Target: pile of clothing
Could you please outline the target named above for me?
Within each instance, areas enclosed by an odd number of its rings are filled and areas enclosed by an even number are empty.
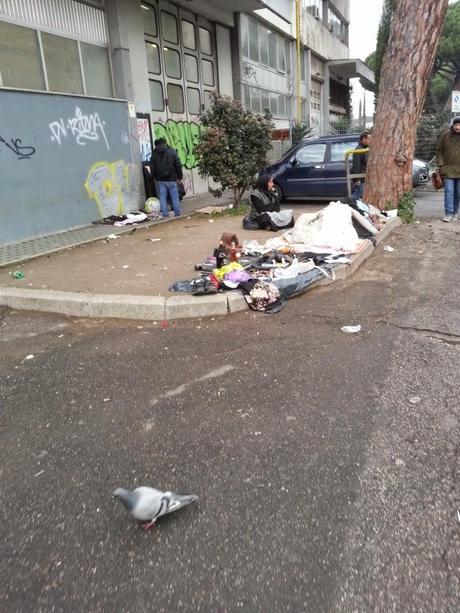
[[[359,202],[356,209],[340,202],[332,202],[318,213],[301,215],[293,227],[278,237],[271,238],[262,244],[255,240],[245,241],[241,246],[236,235],[224,233],[214,253],[194,268],[202,274],[198,278],[173,284],[169,291],[185,291],[197,295],[212,294],[220,291],[241,290],[250,309],[272,313],[277,312],[285,306],[287,300],[308,290],[315,282],[324,277],[335,279],[334,269],[338,264],[350,264],[350,255],[358,253],[366,248],[378,232],[377,226],[384,222],[384,215],[372,207]]]

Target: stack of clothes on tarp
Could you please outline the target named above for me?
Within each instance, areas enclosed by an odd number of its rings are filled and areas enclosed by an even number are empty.
[[[317,281],[324,277],[335,279],[334,269],[338,264],[350,264],[349,256],[363,251],[378,232],[375,223],[383,223],[383,216],[376,210],[360,203],[368,209],[360,212],[341,202],[333,202],[318,213],[301,215],[293,228],[279,236],[271,238],[262,244],[255,240],[247,241],[240,245],[235,235],[226,235],[231,237],[230,244],[222,239],[214,254],[195,267],[202,273],[199,278],[176,283],[170,287],[170,291],[189,291],[196,295],[201,295],[237,289],[242,292],[250,308],[266,312],[279,312],[287,300],[306,291]],[[360,232],[367,238],[359,238]]]

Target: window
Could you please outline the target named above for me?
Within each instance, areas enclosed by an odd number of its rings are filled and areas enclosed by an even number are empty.
[[[249,47],[248,24],[248,19],[245,15],[241,15],[241,41],[242,55],[247,58],[249,57]]]
[[[328,8],[328,26],[331,33],[337,38],[346,44],[348,37],[348,25],[337,15],[334,12],[331,8]]]
[[[244,86],[244,105],[247,110],[251,110],[250,90],[249,86],[245,85]]]
[[[212,41],[211,32],[207,29],[199,27],[199,33],[200,49],[203,53],[208,55],[212,55]]]
[[[351,149],[355,149],[359,143],[356,141],[348,141],[340,143],[331,143],[331,162],[335,162],[339,161],[344,162],[345,158],[345,152]]]
[[[168,83],[167,87],[168,109],[173,113],[184,113],[184,107],[183,90],[181,86],[169,83]]]
[[[81,51],[83,67],[85,78],[86,93],[90,95],[110,98],[113,94],[111,75],[107,48],[86,43],[81,43]]]
[[[326,149],[326,144],[312,144],[306,146],[302,148],[296,153],[295,157],[299,165],[303,165],[315,163],[323,163]]]
[[[281,39],[279,39],[278,42],[278,70],[283,73],[286,72],[286,64],[285,51],[285,47],[283,44]]]
[[[201,109],[200,94],[199,90],[194,88],[187,88],[188,109],[189,113],[195,115],[199,115]]]
[[[263,27],[259,27],[259,39],[260,59],[260,63],[266,66],[270,65],[269,64],[268,51],[268,37],[269,31]]]
[[[141,4],[143,24],[144,24],[144,31],[145,33],[155,37],[157,36],[158,32],[156,13],[155,9],[151,5],[145,4]]]
[[[48,78],[49,90],[57,92],[65,92],[77,94],[83,94],[83,87],[78,50],[77,41],[46,33],[42,33],[42,42]]]
[[[251,106],[251,110],[256,113],[261,113],[261,92],[258,88],[252,87],[250,89]]]
[[[285,41],[285,48],[286,68],[286,72],[289,74],[291,71],[291,45],[290,41],[286,40]],[[305,55],[304,54],[301,50],[301,56]]]
[[[282,94],[278,94],[278,114],[281,118],[286,116],[286,103],[285,96]]]
[[[185,71],[186,79],[191,82],[198,83],[199,79],[198,74],[198,65],[197,58],[191,55],[185,54],[184,58],[185,66]]]
[[[164,54],[165,72],[168,77],[177,79],[181,79],[181,73],[180,56],[178,51],[168,48],[164,48]]]
[[[179,41],[178,36],[177,20],[176,16],[170,13],[162,11],[161,16],[162,30],[163,38],[167,41],[174,44],[178,44]]]
[[[194,24],[186,20],[182,20],[182,38],[184,47],[189,49],[196,50],[196,45],[195,28]]]
[[[208,110],[212,105],[214,98],[213,99],[214,92],[206,91],[206,89],[203,93],[204,105],[205,110]]]
[[[204,84],[210,86],[214,86],[214,71],[212,62],[207,60],[202,60],[202,78]]]
[[[262,113],[265,113],[266,110],[270,110],[270,99],[269,92],[265,90],[262,90]]]
[[[45,83],[40,58],[37,32],[31,29],[18,26],[0,21],[0,74],[2,82],[4,86],[32,89],[45,89]]]
[[[164,111],[164,106],[163,87],[161,82],[153,80],[150,80],[149,82],[151,105],[152,110],[157,111]]]
[[[306,11],[312,15],[316,18],[322,20],[323,16],[323,0],[306,0]]]
[[[269,66],[276,70],[277,68],[277,35],[269,30],[268,34],[269,50]]]
[[[270,111],[273,116],[277,116],[278,114],[278,95],[275,93],[270,93]]]
[[[254,61],[259,62],[259,53],[258,32],[258,24],[253,20],[249,20],[249,58]]]
[[[145,42],[147,61],[147,65],[149,73],[160,74],[161,72],[159,52],[159,49],[157,44],[147,41]]]

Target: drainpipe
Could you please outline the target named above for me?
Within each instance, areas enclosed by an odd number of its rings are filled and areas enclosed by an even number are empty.
[[[301,0],[296,0],[296,111],[297,121],[300,122],[302,118],[301,117]]]

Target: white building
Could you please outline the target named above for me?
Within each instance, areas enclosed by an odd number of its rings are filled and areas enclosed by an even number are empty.
[[[358,60],[349,60],[348,44],[349,0],[232,0],[180,0],[173,2],[162,0],[0,0],[0,99],[3,111],[0,126],[0,161],[3,175],[0,196],[0,244],[89,224],[99,217],[136,209],[144,198],[141,163],[149,159],[153,140],[164,135],[177,150],[185,169],[188,196],[207,192],[207,181],[197,174],[194,147],[200,131],[199,113],[209,105],[213,91],[236,97],[255,112],[272,111],[275,125],[273,155],[277,155],[287,143],[291,121],[299,118],[314,125],[317,132],[327,132],[330,123],[348,112],[348,79],[360,75],[372,80],[372,72]]]

